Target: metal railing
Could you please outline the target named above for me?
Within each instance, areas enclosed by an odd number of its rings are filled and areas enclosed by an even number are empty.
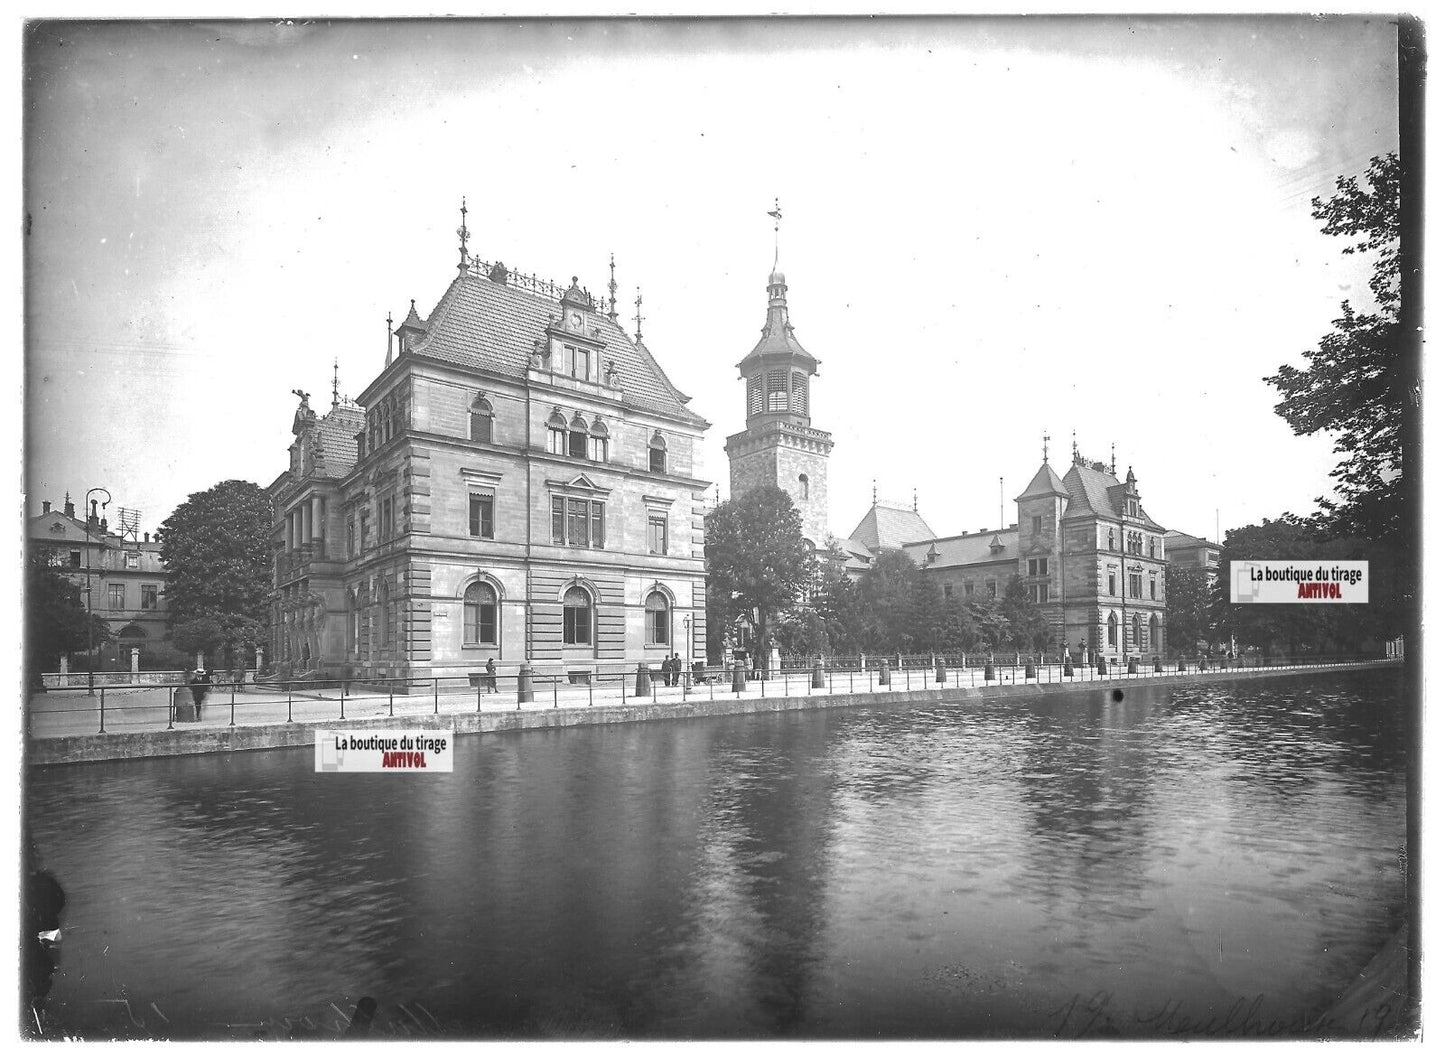
[[[712,667],[684,670],[669,679],[655,666],[592,672],[585,677],[552,671],[385,678],[282,679],[210,683],[198,706],[190,683],[173,682],[157,686],[97,687],[94,698],[81,689],[37,694],[30,699],[26,729],[36,737],[186,728],[414,717],[432,715],[627,705],[673,705],[718,698],[827,696],[1059,683],[1084,687],[1097,682],[1264,668],[1306,671],[1370,662],[1399,661],[1372,655],[1146,659],[1081,664],[1056,660],[935,656],[933,665],[894,665],[895,658],[870,659],[869,666],[827,667],[819,661],[774,670]]]

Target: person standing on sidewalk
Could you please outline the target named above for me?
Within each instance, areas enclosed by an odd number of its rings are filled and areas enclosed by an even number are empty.
[[[486,680],[489,693],[498,693],[495,659],[489,658],[486,665]]]
[[[201,718],[203,702],[211,683],[211,678],[208,672],[203,668],[197,668],[190,681],[190,687],[194,702],[197,721]]]

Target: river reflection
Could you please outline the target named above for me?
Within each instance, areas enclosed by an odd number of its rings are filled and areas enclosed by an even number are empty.
[[[1206,1019],[1243,1000],[1297,1034],[1381,947],[1403,914],[1406,744],[1399,673],[1375,672],[1177,688],[1155,687],[945,706],[851,709],[461,738],[452,775],[313,775],[310,751],[280,751],[52,768],[32,773],[27,808],[41,860],[66,887],[63,956],[47,1008],[54,1030],[91,1037],[240,1038],[338,1034],[360,995],[378,999],[376,1033],[470,1037],[947,1037],[1157,1034],[1161,1007]]]

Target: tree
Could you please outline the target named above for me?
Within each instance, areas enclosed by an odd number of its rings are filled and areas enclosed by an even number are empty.
[[[864,646],[871,652],[914,652],[918,638],[916,620],[922,577],[918,568],[905,552],[885,549],[864,573],[858,584],[858,598]]]
[[[763,486],[718,505],[705,520],[705,549],[708,573],[709,627],[720,619],[730,622],[740,613],[757,612],[758,649],[767,649],[769,623],[776,613],[793,608],[814,579],[815,562],[812,550],[803,539],[801,516],[786,493],[774,486]]]
[[[189,496],[160,527],[161,557],[167,568],[166,589],[169,622],[174,632],[196,620],[211,619],[221,628],[221,638],[211,649],[253,636],[256,627],[265,623],[272,582],[270,537],[274,513],[269,496],[252,482],[229,480]]]
[[[1356,177],[1337,177],[1335,194],[1328,199],[1314,198],[1312,215],[1323,222],[1323,232],[1352,239],[1343,253],[1376,255],[1370,285],[1375,304],[1363,312],[1346,301],[1331,333],[1324,336],[1316,349],[1305,352],[1306,368],[1285,365],[1267,379],[1285,398],[1274,408],[1300,436],[1324,431],[1337,434],[1335,450],[1342,457],[1332,474],[1336,481],[1337,499],[1318,499],[1337,535],[1358,535],[1377,542],[1405,543],[1411,528],[1409,512],[1411,493],[1418,485],[1416,466],[1404,457],[1404,422],[1418,401],[1417,367],[1400,324],[1400,161],[1394,153],[1372,159],[1362,188]]]
[[[52,563],[53,552],[48,549],[31,551],[27,559],[25,602],[26,626],[25,630],[26,658],[32,680],[42,673],[55,670],[62,655],[109,643],[114,639],[108,623],[104,618],[87,614],[82,600],[80,588],[59,572]]]
[[[1212,643],[1214,639],[1210,614],[1211,605],[1208,574],[1205,569],[1170,565],[1165,569],[1166,599],[1166,613],[1165,624],[1169,633],[1169,643],[1173,652],[1182,655],[1192,655],[1197,651],[1199,642]]]
[[[813,608],[822,620],[831,652],[835,654],[858,652],[861,648],[862,632],[857,585],[847,576],[843,553],[834,542],[830,547],[828,558],[821,563],[812,601]]]
[[[1006,624],[1005,641],[1016,649],[1030,651],[1040,651],[1049,647],[1049,630],[1047,620],[1043,615],[1038,604],[1030,599],[1025,586],[1017,575],[1010,577],[1001,607],[1001,615]]]

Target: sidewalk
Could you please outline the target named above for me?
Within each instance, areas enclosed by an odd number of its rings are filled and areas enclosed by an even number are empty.
[[[843,705],[850,699],[925,690],[942,691],[1053,684],[1080,688],[1180,676],[1177,663],[1156,674],[1149,664],[1132,676],[1121,670],[1103,678],[1093,668],[1075,668],[1073,676],[1065,679],[1061,664],[1038,667],[1036,678],[1026,679],[1023,666],[999,665],[996,679],[986,682],[982,668],[946,668],[944,682],[938,682],[934,668],[890,672],[889,686],[879,685],[877,672],[824,672],[824,687],[815,690],[810,672],[793,672],[766,680],[750,680],[742,692],[734,692],[729,681],[687,687],[666,687],[654,679],[651,693],[640,702],[633,694],[634,682],[595,687],[562,683],[537,682],[533,701],[519,705],[515,689],[493,693],[458,687],[434,687],[404,696],[368,691],[343,693],[339,688],[293,692],[247,686],[237,690],[213,689],[206,699],[199,722],[174,721],[170,726],[179,730],[272,726],[289,722],[310,724],[472,713],[532,712],[643,703],[675,705],[690,702],[779,698],[828,697]],[[83,689],[50,691],[30,696],[27,717],[30,738],[41,739],[102,734],[102,701],[104,734],[167,731],[171,688],[98,688],[93,696]],[[1204,677],[1227,677],[1258,672],[1277,674],[1363,666],[1374,662],[1340,662],[1331,664],[1219,670],[1212,667]],[[189,689],[181,688],[181,701],[190,704]],[[1189,666],[1186,675],[1200,676],[1197,666]]]

